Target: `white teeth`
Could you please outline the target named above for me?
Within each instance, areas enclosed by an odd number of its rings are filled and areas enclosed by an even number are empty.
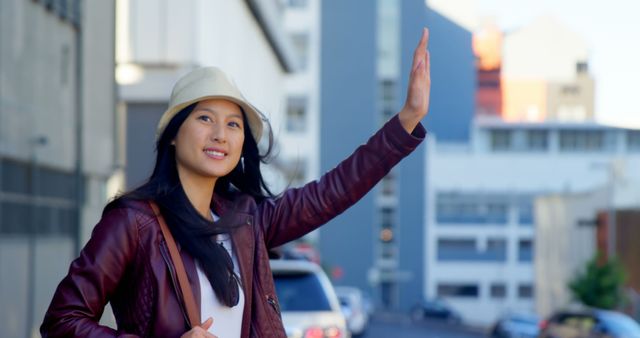
[[[208,151],[204,151],[208,154],[215,156],[225,156],[225,154],[221,152],[216,151],[212,151],[206,150]]]

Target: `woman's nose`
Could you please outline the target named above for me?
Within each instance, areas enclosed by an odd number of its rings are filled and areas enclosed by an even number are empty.
[[[211,140],[222,143],[226,141],[225,129],[223,128],[222,124],[218,123],[214,123],[211,129],[210,136]]]

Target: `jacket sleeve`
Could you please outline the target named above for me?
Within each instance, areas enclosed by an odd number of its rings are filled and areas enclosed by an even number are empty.
[[[257,212],[258,221],[263,228],[267,248],[276,247],[307,234],[341,213],[358,201],[402,159],[412,152],[427,135],[423,125],[418,124],[411,135],[405,131],[396,115],[389,121],[364,144],[358,147],[353,154],[341,162],[338,166],[324,174],[319,180],[308,183],[302,187],[288,189],[278,198],[267,200],[259,205]]]
[[[137,224],[135,214],[124,208],[116,208],[105,213],[99,223],[95,226],[90,239],[77,258],[72,262],[68,273],[58,286],[40,328],[43,337],[134,337],[98,324],[105,306],[116,289],[129,263],[134,257],[138,244]]]

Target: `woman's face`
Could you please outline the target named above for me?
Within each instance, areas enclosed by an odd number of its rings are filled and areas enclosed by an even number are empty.
[[[182,179],[185,174],[209,178],[217,178],[227,175],[236,167],[242,154],[242,149],[244,141],[244,126],[242,112],[238,105],[223,99],[208,99],[198,103],[190,114],[180,127],[173,143],[175,145],[177,166]]]

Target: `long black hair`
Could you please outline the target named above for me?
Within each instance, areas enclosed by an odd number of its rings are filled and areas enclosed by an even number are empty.
[[[228,222],[230,214],[220,215],[222,217],[216,222],[212,222],[200,215],[188,199],[178,176],[175,148],[171,143],[176,136],[180,127],[193,110],[197,102],[183,109],[174,116],[156,142],[156,162],[152,173],[146,182],[137,188],[118,197],[106,206],[104,212],[116,207],[126,200],[155,201],[177,242],[198,261],[209,281],[220,303],[230,307],[235,306],[238,301],[238,284],[240,280],[234,271],[233,263],[225,249],[216,243],[213,236],[229,232],[235,225]],[[260,170],[260,163],[267,163],[273,147],[273,134],[268,121],[263,119],[268,131],[268,143],[264,154],[260,154],[258,145],[252,134],[248,121],[243,110],[244,132],[244,141],[242,151],[244,166],[239,163],[228,175],[218,178],[214,189],[217,197],[230,198],[239,192],[250,195],[259,203],[274,195],[267,186]]]

